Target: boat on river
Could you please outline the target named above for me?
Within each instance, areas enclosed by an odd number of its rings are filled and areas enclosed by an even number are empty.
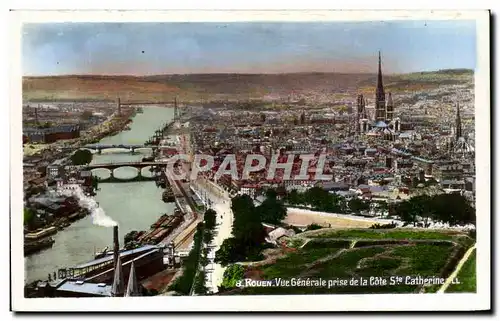
[[[94,253],[94,258],[97,259],[113,254],[112,251],[109,251],[109,247],[107,245],[102,251]],[[109,254],[110,253],[112,254]]]
[[[47,237],[49,238],[40,239],[35,241],[31,241],[31,242],[25,240],[24,247],[24,256],[35,253],[43,249],[51,247],[55,242],[53,238],[51,237]]]
[[[49,236],[57,233],[57,228],[58,227],[53,226],[46,228],[37,230],[36,232],[28,233],[25,236],[25,240],[30,241],[36,241],[44,238],[47,236]]]
[[[175,197],[172,189],[171,186],[167,185],[165,190],[162,195],[162,200],[167,203],[176,201],[175,200]]]

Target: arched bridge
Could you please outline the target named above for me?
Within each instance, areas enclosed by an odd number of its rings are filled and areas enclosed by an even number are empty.
[[[148,148],[155,149],[160,147],[154,145],[134,144],[87,144],[89,145],[84,145],[82,148],[100,151],[100,150],[111,149],[127,149],[133,151],[136,149],[144,148]]]
[[[150,162],[118,162],[117,163],[91,164],[83,166],[81,167],[86,170],[107,169],[110,175],[108,178],[99,178],[99,181],[106,182],[117,182],[138,181],[142,181],[155,180],[159,177],[164,175],[164,170],[168,163]],[[119,178],[115,177],[114,170],[122,167],[131,167],[137,169],[137,176],[128,178]],[[152,176],[146,176],[142,174],[142,170],[146,167],[156,168]]]
[[[136,161],[138,162],[122,162],[99,164],[90,164],[85,166],[85,168],[90,170],[97,169],[107,169],[112,171],[113,170],[122,167],[133,167],[139,170],[140,170],[145,167],[151,166],[156,167],[160,167],[165,168],[168,164],[164,162],[142,162]]]

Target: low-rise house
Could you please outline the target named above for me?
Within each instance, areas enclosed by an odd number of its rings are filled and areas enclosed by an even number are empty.
[[[295,233],[292,229],[288,229],[288,230],[282,227],[279,227],[269,233],[267,238],[266,239],[267,242],[274,244],[278,244],[295,235]]]

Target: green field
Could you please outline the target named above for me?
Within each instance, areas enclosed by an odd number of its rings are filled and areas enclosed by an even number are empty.
[[[287,279],[338,280],[364,279],[370,283],[352,286],[344,284],[335,284],[329,287],[325,286],[253,287],[243,288],[236,293],[240,294],[353,294],[376,293],[415,293],[421,291],[422,286],[408,282],[402,282],[390,284],[391,277],[401,276],[446,278],[450,273],[450,265],[454,266],[456,260],[451,257],[460,257],[464,247],[461,242],[453,243],[458,239],[471,239],[462,235],[436,231],[382,230],[342,230],[338,231],[326,231],[324,235],[316,235],[303,248],[280,259],[274,263],[253,269],[258,271],[261,280],[271,280],[275,278]],[[475,271],[470,271],[470,266],[474,267],[470,259],[463,268],[464,274],[462,284],[463,288],[456,289],[460,292],[466,291],[475,281],[469,280],[466,276],[475,276]],[[397,243],[387,243],[386,239],[401,240],[413,239],[419,242]],[[383,277],[387,284],[381,284],[371,283],[374,277]],[[436,292],[427,290],[440,287],[438,285],[425,287],[426,292]],[[359,240],[352,248],[347,240]]]
[[[265,279],[271,279],[277,277],[293,277],[297,275],[307,267],[307,265],[328,255],[336,253],[340,248],[326,247],[328,248],[310,249],[304,249],[290,254],[285,257],[278,260],[273,264],[262,267],[263,275]]]
[[[361,230],[340,230],[330,231],[316,235],[308,235],[309,238],[334,238],[357,239],[380,239],[403,240],[452,240],[457,235],[452,233],[447,233],[436,231],[424,231],[404,229],[378,230],[365,229]]]
[[[476,293],[476,251],[475,249],[468,259],[462,267],[457,277],[461,284],[452,284],[446,289],[446,293],[455,293],[459,292],[464,293],[464,292],[469,293]]]

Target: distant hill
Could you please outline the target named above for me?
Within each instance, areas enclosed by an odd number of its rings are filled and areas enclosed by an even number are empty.
[[[135,100],[147,96],[157,99],[161,99],[165,94],[171,94],[179,92],[179,88],[165,83],[153,82],[145,81],[142,77],[124,76],[87,76],[71,75],[69,76],[29,77],[23,77],[23,98],[28,100],[45,99],[61,99],[88,100],[92,99],[101,100],[114,100],[118,97],[128,100]]]
[[[69,99],[78,100],[115,100],[118,96],[126,101],[157,101],[170,100],[175,96],[182,100],[201,99],[242,99],[260,97],[271,94],[285,97],[293,92],[305,92],[321,94],[327,94],[348,91],[372,92],[376,82],[376,74],[313,73],[263,74],[202,74],[138,76],[73,75],[63,76],[31,77],[23,77],[23,98],[27,100],[47,100],[58,99],[65,100]],[[455,69],[397,75],[384,76],[384,84],[388,91],[413,90],[434,87],[444,84],[458,83],[473,80],[473,70]]]

